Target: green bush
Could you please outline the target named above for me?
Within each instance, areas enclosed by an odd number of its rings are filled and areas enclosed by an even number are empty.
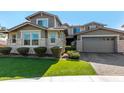
[[[79,52],[75,51],[68,51],[67,54],[68,54],[70,59],[79,59],[80,57],[80,56]]]
[[[76,47],[74,46],[66,46],[65,48],[65,52],[69,51],[76,50]]]
[[[35,54],[38,56],[42,56],[46,53],[47,49],[46,47],[36,47],[38,48],[34,48]]]
[[[54,46],[56,47],[52,47],[51,50],[53,55],[58,58],[61,56],[62,52],[62,47]]]
[[[10,47],[1,47],[0,49],[0,53],[2,53],[4,55],[9,55],[12,48]]]
[[[21,47],[16,50],[18,51],[20,55],[27,56],[29,52],[29,48],[27,47]]]

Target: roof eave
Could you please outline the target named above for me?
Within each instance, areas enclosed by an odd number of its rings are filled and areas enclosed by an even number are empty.
[[[111,28],[101,27],[103,28],[98,28],[93,30],[85,31],[75,34],[76,35],[78,35],[86,33],[92,31],[101,30],[102,29],[106,30],[110,30],[114,32],[123,33],[124,34],[123,30],[120,30]]]
[[[14,31],[15,30],[21,27],[26,25],[30,25],[36,27],[40,29],[42,29],[46,30],[47,29],[42,27],[29,23],[30,22],[27,22],[23,23],[14,27],[13,27],[9,29],[8,28],[8,32]]]

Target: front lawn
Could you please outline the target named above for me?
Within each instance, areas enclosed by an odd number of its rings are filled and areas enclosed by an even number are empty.
[[[18,57],[0,57],[0,80],[8,79],[23,78],[30,78],[46,76],[56,76],[73,75],[94,75],[96,74],[94,70],[90,64],[90,63],[82,61],[77,62],[79,61],[67,60],[50,59],[40,58],[34,58]]]
[[[95,75],[96,73],[90,64],[90,63],[84,61],[70,60],[61,60],[57,63],[52,65],[47,71],[44,75],[45,76],[62,76],[77,75]]]

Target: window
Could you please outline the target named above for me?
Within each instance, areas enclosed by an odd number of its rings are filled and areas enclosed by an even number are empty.
[[[37,24],[41,26],[48,27],[48,18],[44,18],[40,19],[37,19]]]
[[[74,29],[73,27],[73,31],[74,35],[75,33],[79,33],[80,32],[80,28],[79,27],[75,27]]]
[[[51,43],[55,43],[56,37],[56,32],[52,32],[51,31],[50,36]]]
[[[23,35],[24,41],[24,45],[30,45],[30,32],[24,32]]]
[[[39,43],[39,33],[37,32],[23,32],[24,44],[25,45],[38,45]]]
[[[65,37],[64,33],[62,32],[61,31],[60,38],[64,39]]]
[[[32,45],[38,45],[39,35],[38,33],[34,32],[32,34]]]
[[[16,34],[13,34],[12,37],[12,43],[16,43]]]
[[[96,27],[96,25],[91,25],[90,24],[89,29],[95,29]]]

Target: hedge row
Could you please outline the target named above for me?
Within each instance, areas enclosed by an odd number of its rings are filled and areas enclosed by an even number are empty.
[[[38,47],[34,48],[34,50],[36,55],[41,57],[42,56],[46,53],[47,49],[46,47]],[[62,47],[53,47],[51,48],[52,54],[56,57],[60,57],[62,53]],[[29,49],[31,48],[25,47],[19,47],[21,48],[17,48],[17,50],[20,55],[27,56],[29,53]],[[1,47],[0,49],[0,53],[4,55],[9,55],[12,49],[11,47]]]
[[[79,52],[78,52],[74,50],[73,49],[75,48],[71,48],[67,51],[66,49],[66,52],[69,56],[70,59],[79,59],[80,55]],[[62,47],[54,46],[56,47],[52,47],[51,49],[53,56],[59,58],[61,56],[62,52]],[[45,54],[47,50],[47,48],[45,47],[36,47],[35,49],[34,47],[35,54],[40,57],[45,55]],[[17,50],[20,55],[27,56],[29,53],[29,49],[31,48],[25,47],[19,47],[21,48],[17,48]],[[0,53],[2,53],[4,55],[9,55],[11,50],[13,49],[10,47],[1,47],[0,49]]]

